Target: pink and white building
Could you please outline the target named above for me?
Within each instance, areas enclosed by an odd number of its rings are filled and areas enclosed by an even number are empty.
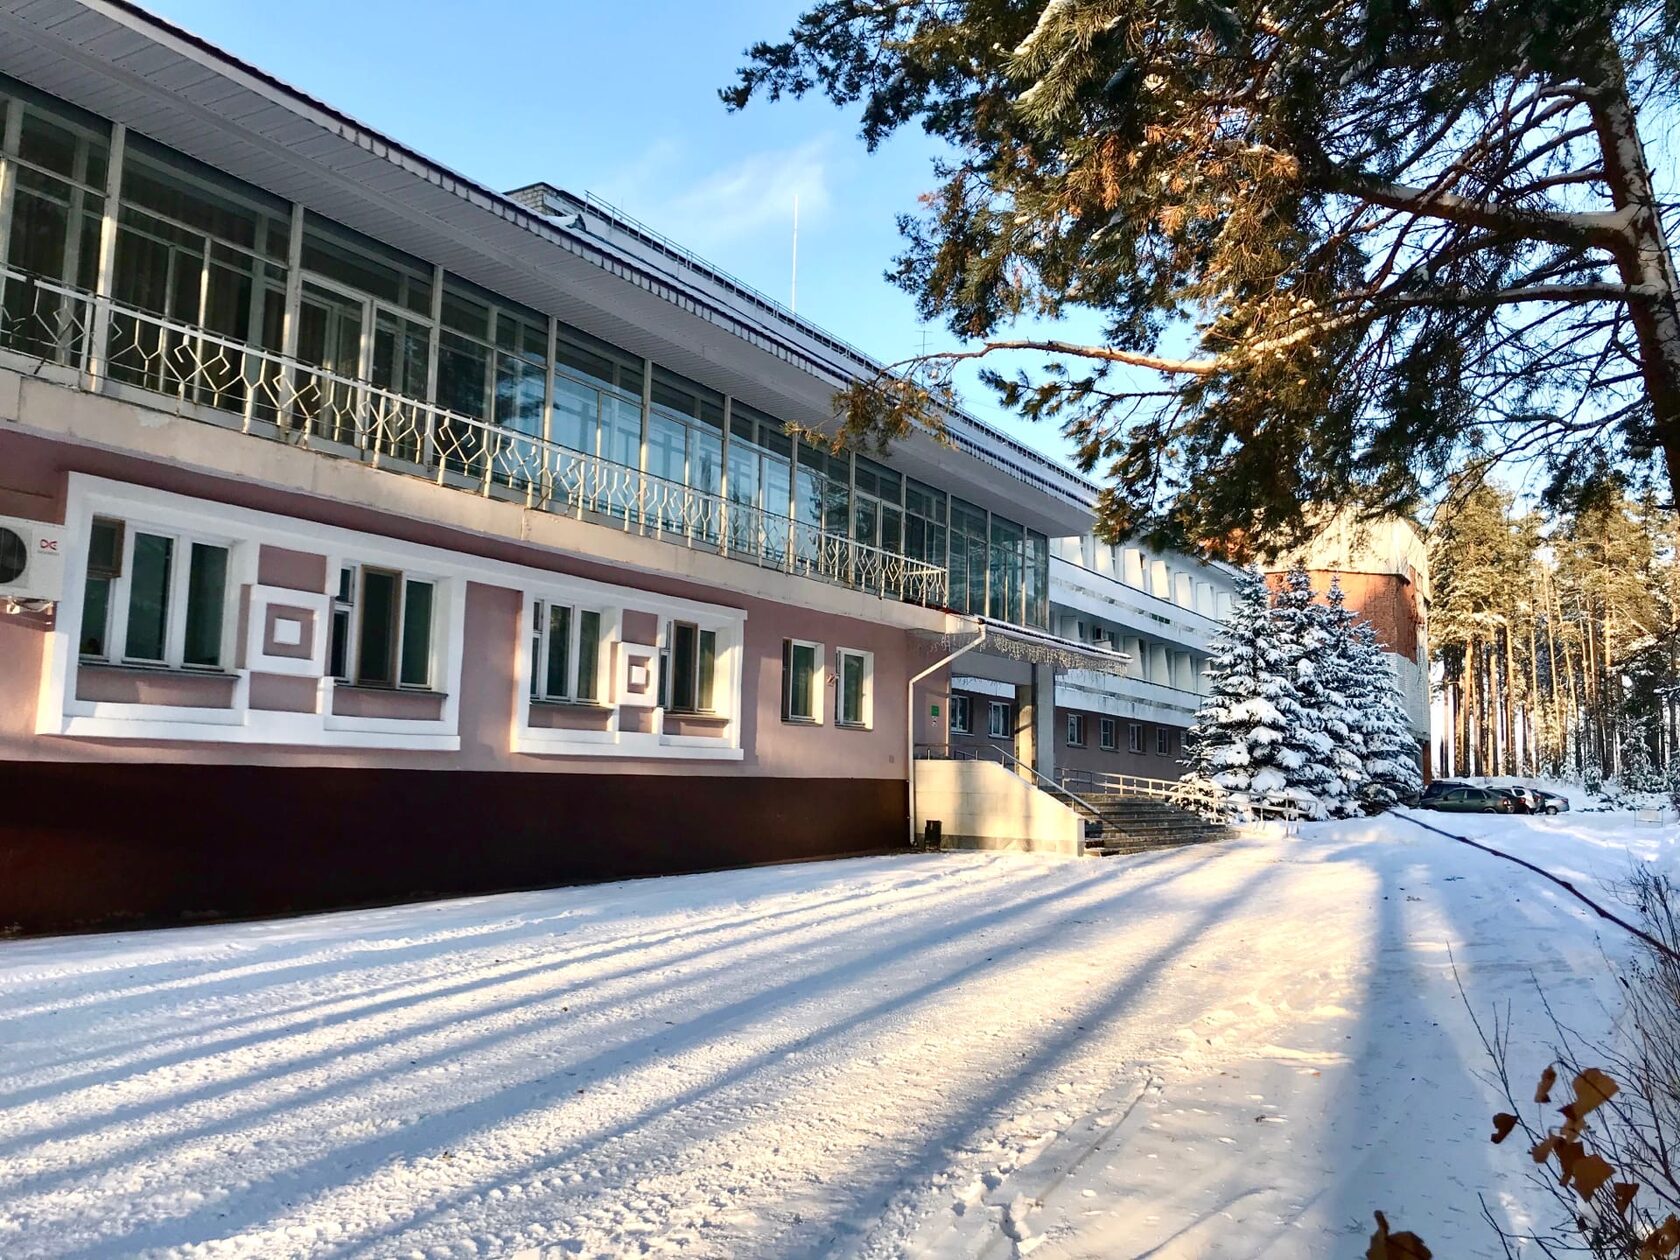
[[[0,782],[0,931],[280,911],[877,850],[906,842],[914,750],[950,751],[952,708],[1001,691],[1011,699],[1002,739],[1027,776],[1052,777],[1070,663],[1110,674],[1122,655],[1052,618],[1052,542],[1089,531],[1093,487],[1066,469],[962,414],[950,417],[950,445],[919,434],[878,460],[796,440],[785,426],[825,426],[837,388],[879,368],[873,360],[610,208],[539,183],[505,195],[480,186],[122,0],[0,0]],[[1139,677],[1135,690],[1194,696],[1199,665],[1175,656],[1165,684]],[[988,644],[952,669],[937,662],[985,625]],[[1170,637],[1172,617],[1145,607],[1136,616]],[[1212,604],[1188,613],[1205,640]]]

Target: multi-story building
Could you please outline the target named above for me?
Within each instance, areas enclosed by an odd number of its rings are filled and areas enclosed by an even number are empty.
[[[1275,587],[1284,581],[1287,566],[1296,562],[1306,569],[1315,591],[1322,597],[1334,581],[1340,585],[1348,608],[1370,623],[1404,700],[1413,735],[1418,742],[1420,766],[1427,778],[1431,771],[1431,705],[1429,675],[1428,618],[1431,595],[1427,539],[1422,528],[1411,518],[1396,517],[1363,524],[1344,513],[1326,522],[1309,543],[1282,558],[1267,579]]]
[[[1111,669],[1064,668],[1055,675],[1055,717],[1038,741],[1040,769],[1048,762],[1056,779],[1076,785],[1102,774],[1173,780],[1180,777],[1185,735],[1207,690],[1205,671],[1213,637],[1230,609],[1235,573],[1225,566],[1154,551],[1139,544],[1110,545],[1087,533],[1052,540],[1049,574],[1050,628],[1063,641],[1089,645],[1120,657]],[[958,749],[999,745],[1013,751],[1020,728],[1013,689],[1027,681],[1025,666],[986,659],[983,664],[958,663],[952,678],[952,742]]]
[[[310,907],[880,849],[904,842],[914,748],[949,749],[977,729],[980,701],[1008,689],[998,733],[1033,776],[1094,759],[1171,776],[1226,576],[1090,541],[1092,486],[1068,470],[963,414],[873,460],[789,436],[830,423],[834,392],[880,364],[624,216],[540,183],[503,195],[480,186],[131,5],[113,0],[0,0],[0,610],[0,928]],[[942,655],[987,636],[951,673]]]

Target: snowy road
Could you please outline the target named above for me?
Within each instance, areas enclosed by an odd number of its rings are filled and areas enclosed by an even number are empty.
[[[1362,1254],[1374,1207],[1451,1257],[1495,1254],[1477,1197],[1521,1215],[1521,1161],[1485,1142],[1493,1096],[1474,1075],[1485,1064],[1455,988],[1448,947],[1478,1008],[1514,1002],[1518,1044],[1546,1057],[1531,972],[1565,1014],[1588,1029],[1605,1022],[1598,924],[1551,886],[1496,860],[1389,819],[1130,859],[1067,863],[984,854],[905,857],[785,867],[254,924],[0,944],[0,1256],[455,1256],[685,1254],[697,1256],[1346,1256]],[[1452,820],[1589,884],[1675,843],[1674,830],[1578,813],[1559,820]]]

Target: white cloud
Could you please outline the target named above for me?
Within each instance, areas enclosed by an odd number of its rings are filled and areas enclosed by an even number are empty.
[[[794,200],[797,195],[802,229],[820,223],[832,205],[832,138],[823,136],[789,148],[749,153],[722,167],[686,180],[680,174],[684,163],[679,148],[670,141],[659,141],[597,188],[603,197],[703,256],[773,233],[784,238],[790,234]]]

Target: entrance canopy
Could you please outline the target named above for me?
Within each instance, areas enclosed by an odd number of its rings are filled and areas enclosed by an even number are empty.
[[[1115,675],[1123,674],[1132,658],[1129,654],[1060,637],[1045,631],[1003,622],[987,617],[978,617],[962,629],[941,634],[922,634],[918,636],[931,641],[942,653],[954,651],[973,641],[977,634],[984,633],[984,641],[975,649],[982,655],[999,656],[1036,665],[1048,665],[1061,670],[1079,669]]]

